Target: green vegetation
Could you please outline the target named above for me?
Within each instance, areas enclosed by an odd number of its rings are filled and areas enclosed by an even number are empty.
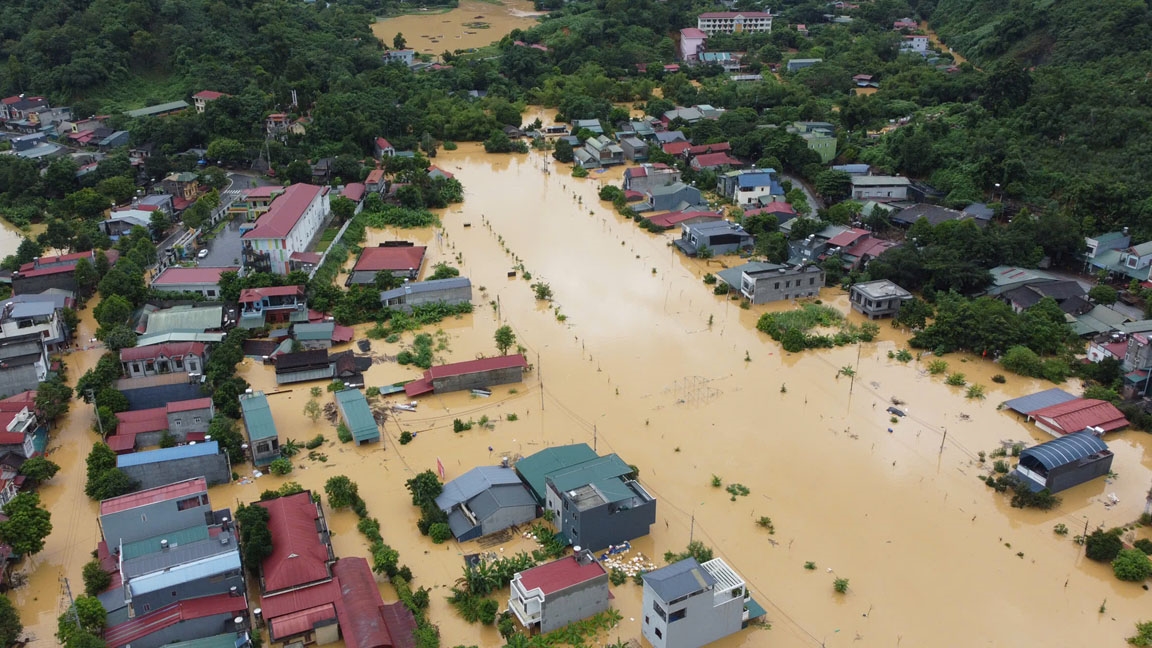
[[[61,468],[58,465],[42,456],[36,456],[26,460],[24,464],[20,467],[20,474],[34,481],[39,483],[47,481],[53,478]]]
[[[688,545],[685,551],[679,553],[668,551],[664,554],[664,560],[668,563],[674,563],[689,558],[694,558],[701,563],[706,562],[714,557],[712,550],[699,541],[692,541]]]
[[[328,498],[328,503],[331,508],[336,509],[351,506],[361,499],[358,493],[358,485],[348,477],[343,475],[337,475],[328,479],[325,484],[325,492]]]
[[[23,627],[18,612],[9,597],[0,597],[0,644],[6,646],[10,646],[14,645],[23,632]]]
[[[405,349],[399,352],[397,356],[397,363],[403,365],[407,365],[411,364],[425,369],[430,368],[433,362],[433,336],[424,332],[415,336],[413,340],[411,349]]]
[[[1121,580],[1133,582],[1142,582],[1152,576],[1152,563],[1147,554],[1137,549],[1122,549],[1111,563],[1115,576]]]
[[[99,560],[93,559],[84,565],[82,572],[82,577],[84,585],[84,591],[87,596],[96,596],[104,591],[111,583],[112,579],[112,575],[101,567]]]
[[[836,578],[833,585],[834,591],[840,594],[843,594],[847,592],[849,584],[849,580],[846,578]]]
[[[1123,549],[1123,542],[1121,538],[1124,529],[1114,528],[1107,531],[1096,529],[1085,538],[1085,555],[1090,559],[1100,562],[1111,562],[1115,560]]]
[[[516,336],[512,329],[509,325],[503,325],[497,329],[494,335],[494,339],[497,349],[501,355],[507,355],[508,351],[516,344]]]
[[[293,469],[293,462],[288,458],[282,457],[274,460],[269,464],[269,472],[274,475],[281,476],[289,474]]]
[[[88,497],[94,500],[99,501],[132,492],[137,488],[137,484],[130,479],[123,471],[116,467],[116,455],[105,443],[95,443],[86,459],[87,471],[87,479],[85,487],[85,492]]]
[[[860,341],[872,341],[880,331],[878,326],[870,321],[858,326],[847,322],[842,313],[828,306],[806,303],[798,309],[779,313],[766,313],[758,319],[757,328],[779,342],[786,351],[795,352],[810,348],[828,348],[854,343]],[[837,327],[837,332],[831,335],[813,334],[809,332],[816,327]]]
[[[7,519],[0,522],[0,541],[8,545],[14,554],[30,556],[40,552],[43,548],[47,537],[52,532],[51,512],[41,506],[39,493],[25,491],[17,494],[1,508]]]

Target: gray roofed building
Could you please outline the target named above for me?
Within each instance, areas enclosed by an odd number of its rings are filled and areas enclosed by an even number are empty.
[[[160,104],[134,110],[126,111],[127,116],[133,118],[156,116],[162,116],[179,112],[189,107],[188,103],[182,100]]]
[[[548,474],[597,458],[596,453],[586,443],[578,443],[569,445],[555,446],[541,450],[516,462],[515,470],[522,480],[531,489],[539,503],[544,504],[547,490],[546,479]]]
[[[1087,312],[1076,315],[1070,323],[1074,332],[1079,336],[1097,335],[1120,329],[1123,325],[1132,319],[1126,314],[1104,305],[1096,305]]]
[[[150,336],[163,334],[171,332],[201,332],[213,330],[218,330],[222,327],[224,308],[222,304],[198,306],[183,305],[155,311],[148,314],[146,327],[144,333]]]
[[[552,511],[557,528],[574,544],[594,551],[647,535],[651,524],[655,521],[656,500],[634,479],[633,469],[615,454],[595,458],[548,473],[545,478],[547,491],[545,508]]]
[[[1057,277],[1041,270],[1023,268],[1012,266],[996,266],[989,270],[992,280],[992,284],[985,292],[990,295],[997,295],[1017,287],[1030,284],[1057,280]]]
[[[788,61],[786,68],[788,72],[795,72],[800,70],[823,62],[823,59],[819,58],[801,58]]]
[[[1025,416],[1032,412],[1043,408],[1078,399],[1078,397],[1058,388],[1052,388],[1040,392],[1008,400],[1003,403],[1004,407]]]
[[[1055,493],[1108,474],[1114,457],[1104,442],[1090,432],[1078,432],[1062,436],[1042,444],[1023,450],[1020,454],[1020,460],[1014,474],[1019,477],[1035,492],[1046,489]]]
[[[656,648],[698,648],[740,631],[750,620],[763,616],[765,610],[750,597],[745,580],[719,557],[700,564],[694,558],[689,558],[643,575],[642,613],[644,620],[641,629],[645,638]]]
[[[732,289],[738,291],[741,284],[741,278],[744,272],[755,272],[776,270],[788,267],[784,265],[756,261],[751,262],[716,272],[716,276],[725,283]]]
[[[1015,312],[1019,313],[1035,305],[1045,298],[1051,298],[1055,300],[1063,312],[1074,315],[1084,314],[1092,310],[1094,306],[1087,299],[1087,290],[1078,282],[1070,280],[1056,280],[1025,285],[1002,293],[1001,297],[1010,304]]]
[[[580,129],[584,129],[601,136],[604,132],[603,128],[598,119],[576,119],[571,122],[573,132]]]
[[[645,584],[650,587],[663,601],[670,601],[712,588],[716,583],[715,579],[693,558],[688,558],[659,569],[644,574],[643,579]]]
[[[0,340],[0,398],[11,396],[30,390],[35,390],[42,381],[47,378],[49,362],[46,348],[38,336],[20,336]]]
[[[450,527],[457,540],[462,542],[498,532],[514,525],[526,523],[536,518],[536,501],[513,469],[491,466],[480,466],[445,484],[441,495],[436,498],[437,507],[448,514]]]
[[[750,248],[754,245],[754,238],[738,224],[721,221],[708,221],[700,223],[683,223],[681,236],[674,241],[677,248],[688,256],[695,256],[703,249],[709,250],[712,254],[719,255],[733,253]]]
[[[470,280],[466,277],[454,277],[420,282],[408,282],[398,288],[381,292],[380,299],[383,306],[387,308],[396,308],[409,312],[416,306],[433,303],[440,303],[454,305],[470,302],[472,298],[472,288]]]
[[[634,205],[633,209],[638,212],[655,211],[691,211],[697,208],[705,208],[707,203],[698,188],[680,182],[676,182],[668,185],[651,187],[647,192],[648,197],[646,201]]]
[[[985,223],[991,221],[995,216],[994,210],[984,203],[971,203],[962,210],[962,213],[980,222]]]
[[[318,322],[314,323],[298,323],[292,325],[292,337],[306,349],[326,349],[332,347],[332,339],[336,326],[334,322]]]
[[[955,220],[964,220],[973,218],[962,212],[932,204],[920,203],[904,209],[891,216],[891,221],[897,225],[910,226],[923,217],[931,225],[937,225],[944,222]]]
[[[911,293],[889,280],[877,280],[852,285],[850,292],[850,301],[852,308],[872,319],[893,316],[897,314],[903,302],[912,299]]]
[[[661,145],[679,141],[688,141],[686,136],[680,130],[675,130],[671,131],[666,131],[656,132],[654,136],[657,142]]]

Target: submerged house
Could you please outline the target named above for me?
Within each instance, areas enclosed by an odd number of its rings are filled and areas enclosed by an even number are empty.
[[[512,354],[431,367],[425,372],[423,378],[405,384],[405,391],[408,396],[416,396],[428,393],[443,393],[473,389],[485,389],[495,385],[521,382],[523,378],[523,371],[529,367],[524,356],[520,354]]]
[[[865,315],[870,319],[874,319],[894,316],[898,313],[903,302],[913,299],[911,293],[889,280],[876,280],[852,285],[850,292],[850,302],[853,309]]]
[[[1031,411],[1027,415],[1041,429],[1055,436],[1066,435],[1088,430],[1099,436],[1125,427],[1130,424],[1122,412],[1109,402],[1097,399],[1077,398]]]
[[[231,482],[231,470],[229,460],[216,441],[209,441],[186,445],[121,455],[117,457],[117,467],[143,488],[156,488],[178,480],[203,477],[210,486]]]
[[[499,532],[512,526],[529,522],[537,517],[537,509],[535,501],[513,469],[497,466],[479,466],[446,483],[442,492],[436,499],[436,505],[448,515],[448,522],[453,534],[458,541],[462,542]]]
[[[721,559],[717,558],[700,564],[692,557],[643,575],[642,613],[643,617],[642,634],[655,648],[698,648],[740,631],[748,622],[765,614],[764,609],[751,599],[744,580]]]
[[[607,610],[610,598],[608,573],[587,549],[568,556],[516,573],[510,583],[509,609],[530,633],[548,633]]]
[[[673,241],[677,248],[690,257],[695,257],[705,250],[714,255],[737,253],[743,250],[752,248],[754,244],[754,238],[738,224],[731,223],[724,221],[707,222],[682,225],[681,237]]]
[[[240,309],[239,326],[250,329],[260,328],[269,323],[308,322],[308,314],[303,285],[243,289],[239,299]]]
[[[265,466],[280,457],[278,434],[266,396],[261,391],[250,394],[240,395],[240,402],[248,439],[249,448],[253,462],[257,466]]]
[[[392,308],[410,312],[415,307],[427,304],[441,303],[448,305],[456,305],[472,301],[472,288],[470,280],[465,277],[448,278],[418,282],[409,282],[398,288],[381,292],[380,301],[385,308]]]
[[[334,375],[335,367],[329,358],[327,350],[323,349],[313,350],[282,354],[275,358],[275,365],[276,381],[278,385],[317,380],[331,380]]]
[[[1021,451],[1019,463],[1014,473],[1035,492],[1046,489],[1055,493],[1108,474],[1114,457],[1104,442],[1090,432],[1076,432]]]
[[[341,418],[352,434],[356,445],[380,441],[381,436],[379,428],[363,393],[356,389],[345,389],[335,393],[336,407]]]
[[[545,478],[547,492],[545,508],[552,511],[559,531],[565,535],[571,543],[594,551],[647,535],[651,524],[655,523],[656,501],[634,478],[634,470],[614,453],[547,474]]]
[[[201,342],[172,342],[168,343],[125,348],[120,350],[120,360],[125,375],[130,378],[172,373],[202,373],[205,361],[205,344]]]
[[[753,262],[718,272],[718,277],[754,304],[761,304],[775,301],[819,296],[819,292],[825,282],[825,274],[822,268],[816,265],[788,266],[759,262]]]
[[[375,284],[377,274],[383,272],[399,278],[414,280],[418,277],[424,261],[427,248],[423,246],[416,246],[406,242],[390,242],[377,247],[364,249],[348,277],[346,286]]]

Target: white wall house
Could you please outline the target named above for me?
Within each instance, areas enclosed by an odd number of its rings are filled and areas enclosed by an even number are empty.
[[[293,252],[306,252],[309,245],[320,230],[330,210],[329,188],[305,184],[294,184],[273,200],[269,209],[259,217],[254,228],[242,235],[244,265],[258,271],[266,271],[283,275],[290,271],[289,258]]]
[[[773,16],[768,12],[707,12],[699,15],[697,28],[708,34],[723,33],[765,32],[771,32]]]

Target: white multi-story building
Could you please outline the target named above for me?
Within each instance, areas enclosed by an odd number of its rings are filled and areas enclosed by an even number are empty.
[[[698,15],[698,29],[709,35],[721,33],[771,32],[773,18],[770,12],[709,12]]]
[[[905,52],[914,52],[922,54],[927,54],[929,43],[929,38],[925,35],[915,34],[913,35],[906,35],[900,45],[900,51]]]
[[[260,215],[253,228],[242,235],[244,265],[255,271],[270,272],[283,275],[290,271],[289,258],[294,252],[306,252],[307,248],[321,228],[330,211],[329,188],[305,184],[294,184],[273,200],[267,212]]]
[[[655,648],[698,648],[739,631],[750,621],[764,615],[764,610],[749,597],[745,581],[719,557],[701,564],[692,557],[643,575],[642,634]]]

